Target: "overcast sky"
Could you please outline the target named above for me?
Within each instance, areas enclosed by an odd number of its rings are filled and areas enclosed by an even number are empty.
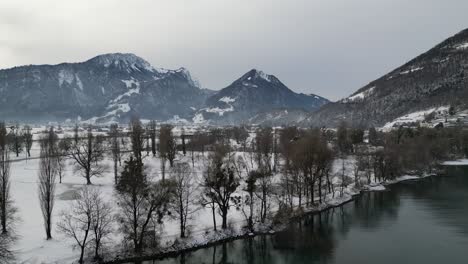
[[[183,66],[189,69],[205,88],[222,89],[253,67],[275,75],[294,91],[318,94],[334,100],[344,97],[366,84],[468,26],[468,0],[462,0],[163,0],[44,0],[16,1],[0,0],[0,69],[29,64],[50,64],[83,61],[101,53],[130,52],[142,57],[156,67],[175,69]]]

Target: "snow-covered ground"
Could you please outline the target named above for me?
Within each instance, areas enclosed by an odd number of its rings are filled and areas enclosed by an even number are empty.
[[[18,263],[38,264],[45,263],[71,263],[77,259],[79,252],[73,249],[73,241],[57,232],[56,226],[60,213],[69,207],[72,194],[85,186],[85,179],[73,172],[73,165],[70,160],[67,164],[66,174],[62,184],[57,183],[53,223],[54,221],[53,239],[49,241],[45,240],[43,222],[38,200],[37,185],[39,162],[38,156],[39,148],[36,143],[32,149],[32,159],[20,159],[12,163],[11,170],[11,195],[18,210],[17,214],[21,220],[15,227],[18,237],[13,247],[15,251]],[[213,227],[211,209],[199,207],[189,224],[189,239],[184,240],[178,248],[186,248],[215,241],[227,237],[244,235],[245,218],[241,210],[231,206],[229,213],[229,231],[215,233],[211,231]],[[350,184],[340,194],[339,187],[335,187],[335,193],[327,195],[323,203],[313,208],[304,209],[307,211],[320,210],[346,202],[361,191]],[[109,167],[103,177],[92,179],[93,184],[108,201],[115,201],[113,172],[110,159],[103,161]],[[173,246],[174,242],[179,236],[179,227],[176,219],[166,218],[161,228],[161,243],[163,251],[176,250]],[[344,160],[336,159],[333,165],[332,173],[333,177],[332,181],[336,186],[340,185],[344,166],[344,175],[352,179],[354,162],[353,156]],[[160,179],[160,159],[148,155],[144,160],[147,175],[154,180]],[[200,183],[204,167],[204,156],[197,153],[195,167],[193,168],[195,180]],[[109,245],[111,251],[118,251],[121,239],[119,233],[115,232]],[[385,183],[373,183],[362,188],[369,190],[385,190]],[[177,162],[186,162],[191,164],[190,152],[184,157],[179,153]],[[403,176],[390,183],[420,178],[417,176]],[[278,208],[277,201],[271,198],[270,211],[275,212]],[[455,162],[447,162],[446,165],[455,165],[468,164],[468,159]],[[246,157],[246,153],[238,152],[234,155]],[[273,181],[278,181],[282,174],[277,174]],[[217,223],[221,225],[221,218],[217,214]],[[242,191],[238,191],[237,195],[242,195]],[[117,223],[114,224],[117,230]]]
[[[458,159],[460,160],[450,161],[443,162],[443,165],[452,166],[468,165],[468,159]]]
[[[432,108],[420,111],[410,113],[403,116],[397,118],[392,121],[385,124],[383,128],[385,130],[386,130],[390,129],[396,125],[402,125],[400,124],[419,122],[424,120],[426,116],[434,112],[438,113],[439,112],[447,112],[449,108],[448,106],[441,106],[443,107]]]

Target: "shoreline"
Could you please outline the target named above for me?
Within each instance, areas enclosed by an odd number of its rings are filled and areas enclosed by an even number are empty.
[[[198,243],[194,242],[191,246],[189,243],[183,245],[178,249],[171,249],[171,246],[157,253],[137,256],[132,256],[120,258],[118,257],[112,260],[98,262],[104,264],[119,264],[155,260],[161,260],[167,258],[172,258],[201,249],[219,245],[228,242],[260,236],[271,235],[284,230],[290,223],[303,219],[304,217],[320,213],[346,204],[353,201],[359,196],[366,192],[373,192],[388,191],[384,186],[389,186],[407,181],[417,181],[431,177],[442,176],[440,172],[420,176],[410,175],[403,175],[391,181],[371,184],[371,186],[365,185],[355,192],[347,193],[338,198],[334,198],[314,207],[302,207],[303,212],[299,214],[290,217],[283,223],[278,224],[272,227],[268,231],[262,230],[251,232],[236,232],[231,230],[209,231],[209,233],[220,236],[225,236],[220,238],[213,238],[204,243]],[[465,160],[441,162],[440,166],[468,166],[468,159]],[[294,209],[296,213],[298,208]]]

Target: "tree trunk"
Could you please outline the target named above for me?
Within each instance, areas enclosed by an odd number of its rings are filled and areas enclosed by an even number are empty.
[[[185,238],[185,228],[183,218],[183,216],[181,216],[180,221],[180,232],[181,232],[180,236],[181,238]]]
[[[45,239],[49,240],[52,239],[51,230],[52,222],[51,224],[51,219],[52,215],[49,213],[48,212],[46,223],[46,236],[47,238]]]
[[[318,183],[319,195],[319,202],[322,203],[322,183],[321,185],[322,181],[322,176],[321,176],[317,179],[319,179]]]
[[[5,197],[2,197],[2,203],[1,220],[2,230],[2,234],[6,234],[7,232],[6,215],[6,204]]]
[[[216,221],[215,208],[215,206],[213,202],[212,205],[212,214],[214,229],[214,231],[217,231]]]
[[[117,184],[118,178],[118,162],[117,164],[118,160],[116,158],[114,161],[114,178],[115,184]]]
[[[226,229],[227,227],[227,215],[228,213],[227,208],[223,208],[222,211],[222,229]]]

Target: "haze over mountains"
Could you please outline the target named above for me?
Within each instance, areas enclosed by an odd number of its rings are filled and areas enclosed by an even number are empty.
[[[125,122],[132,116],[137,116],[143,119],[154,119],[162,121],[171,120],[200,123],[232,124],[246,121],[259,112],[274,110],[278,108],[315,110],[329,101],[319,96],[294,93],[275,77],[256,70],[250,71],[227,87],[217,92],[200,88],[198,82],[194,80],[187,69],[168,70],[153,67],[145,60],[133,54],[103,54],[81,63],[64,63],[56,65],[32,65],[0,70],[0,114],[4,119],[11,120],[35,122],[48,121],[86,121],[94,123]]]

